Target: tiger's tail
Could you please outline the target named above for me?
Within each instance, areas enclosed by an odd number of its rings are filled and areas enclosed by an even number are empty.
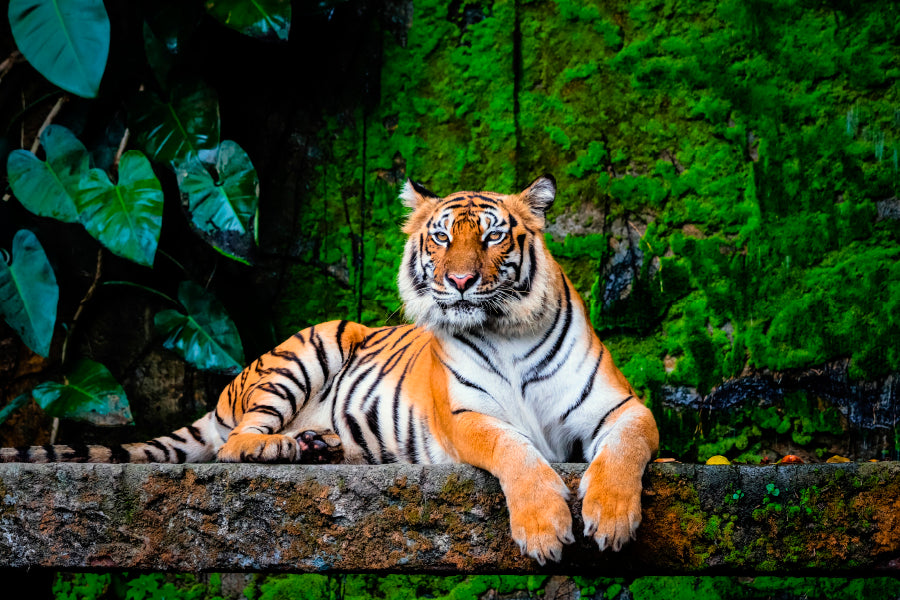
[[[133,443],[109,446],[80,444],[64,445],[49,445],[14,448],[0,448],[0,463],[42,463],[65,462],[88,463],[168,463],[207,462],[215,459],[216,449],[214,441],[216,436],[214,414],[209,412],[193,423],[168,434],[143,443]]]

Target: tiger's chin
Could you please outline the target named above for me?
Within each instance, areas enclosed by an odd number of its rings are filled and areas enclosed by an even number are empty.
[[[452,303],[434,302],[421,319],[417,319],[417,323],[433,330],[444,331],[450,333],[467,331],[475,329],[482,329],[491,321],[491,316],[484,304],[462,300]]]

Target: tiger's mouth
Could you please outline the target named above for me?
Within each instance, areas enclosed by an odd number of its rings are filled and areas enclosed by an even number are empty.
[[[442,310],[447,311],[452,310],[469,313],[484,309],[484,303],[465,299],[461,299],[453,302],[439,301],[436,303]]]

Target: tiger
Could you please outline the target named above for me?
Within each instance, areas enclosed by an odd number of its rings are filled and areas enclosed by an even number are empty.
[[[188,426],[148,442],[111,447],[50,446],[0,450],[1,461],[166,462],[296,462],[309,450],[309,431],[334,431],[340,440],[346,463],[465,463],[487,470],[498,479],[508,507],[511,535],[521,552],[543,565],[547,560],[560,561],[564,545],[575,542],[569,488],[549,463],[565,461],[576,450],[589,465],[579,483],[585,538],[593,538],[600,550],[619,550],[634,536],[641,519],[642,473],[658,447],[659,437],[653,415],[638,397],[593,329],[584,302],[549,251],[544,238],[546,215],[558,192],[554,177],[544,174],[518,194],[460,191],[441,197],[411,179],[406,181],[399,196],[409,212],[402,230],[407,235],[397,280],[404,309],[412,324],[372,328],[342,319],[307,327],[249,365],[222,391],[215,408]]]

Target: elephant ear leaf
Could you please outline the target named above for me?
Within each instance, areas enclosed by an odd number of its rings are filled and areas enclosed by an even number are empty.
[[[37,238],[31,231],[22,229],[16,234],[13,240],[11,265],[0,259],[0,312],[29,348],[44,357],[48,356],[56,320],[59,292],[54,273],[44,251]]]
[[[262,38],[275,38],[281,40],[288,40],[291,18],[291,0],[257,0],[250,2],[243,0],[207,0],[205,4],[208,13],[224,25],[251,37]]]
[[[183,205],[196,232],[215,248],[224,254],[241,262],[249,262],[256,242],[255,229],[259,197],[259,184],[256,171],[248,156],[236,142],[224,141],[217,149],[215,164],[216,180],[212,177],[204,164],[194,155],[176,165],[176,173]]]
[[[236,327],[227,314],[224,308],[212,294],[193,282],[185,281],[179,287],[178,299],[186,310],[186,314],[173,309],[160,312],[155,317],[154,321],[157,332],[165,337],[164,346],[182,356],[185,360],[199,369],[232,373],[240,372],[244,362],[244,356],[241,341]]]
[[[202,151],[215,149],[219,142],[220,120],[217,96],[213,90],[204,84],[199,82],[190,84],[177,84],[170,92],[168,101],[164,101],[151,92],[141,92],[129,106],[129,125],[136,133],[136,142],[152,160],[163,162],[181,161],[191,153],[199,155]]]
[[[77,198],[79,183],[89,170],[89,155],[83,144],[67,128],[50,124],[41,135],[41,142],[46,154],[46,161],[41,161],[33,153],[23,150],[16,150],[10,153],[7,162],[8,177],[12,191],[26,209],[35,214],[54,218],[67,223],[78,222]]]
[[[39,385],[32,391],[32,397],[51,416],[87,421],[95,425],[127,425],[133,422],[130,406],[125,393],[121,386],[104,365],[84,358],[77,363],[73,369],[66,377],[64,383],[46,382]]]
[[[109,53],[110,39],[110,22],[102,0],[10,0],[8,7],[8,14],[11,31],[19,49],[28,62],[52,83],[72,93],[89,98],[97,96]]]
[[[81,221],[91,235],[114,253],[142,265],[152,266],[161,229],[163,206],[163,192],[147,158],[138,151],[131,150],[122,155],[119,166],[119,182],[115,186],[103,170],[92,169],[82,183],[78,199]]]

